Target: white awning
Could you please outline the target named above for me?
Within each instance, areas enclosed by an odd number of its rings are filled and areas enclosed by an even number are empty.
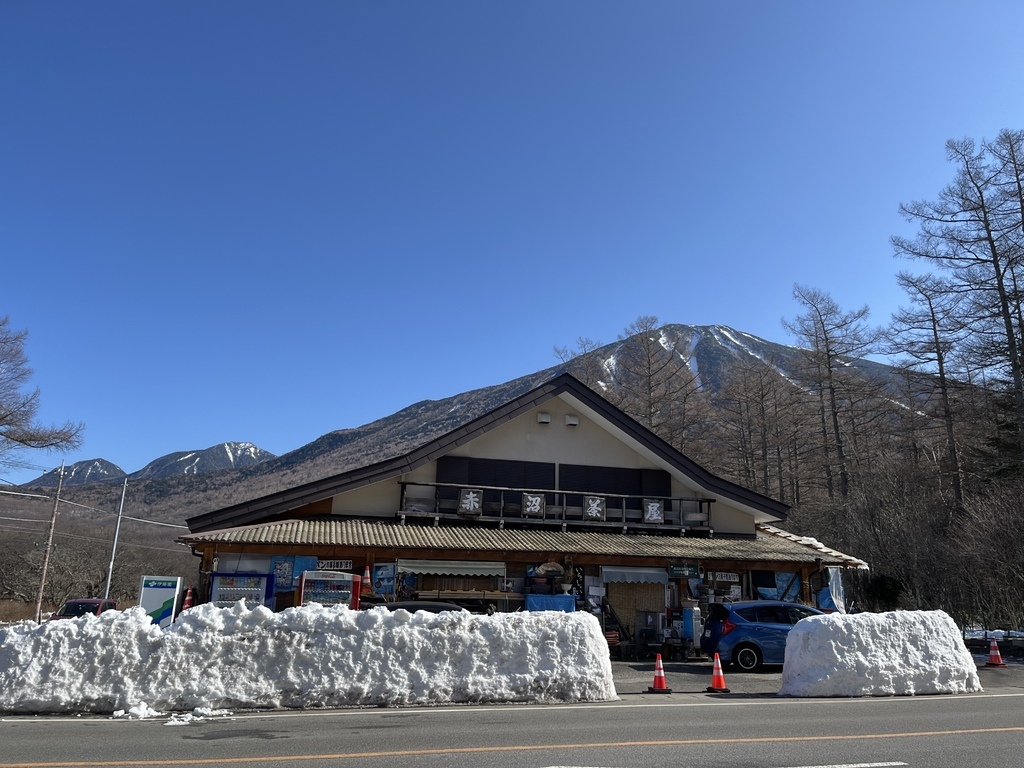
[[[601,576],[604,583],[620,582],[631,583],[651,583],[668,584],[669,578],[666,569],[662,568],[650,567],[601,566]]]
[[[402,572],[420,574],[468,576],[495,576],[504,577],[506,572],[505,562],[485,561],[426,560],[397,559],[397,571]]]

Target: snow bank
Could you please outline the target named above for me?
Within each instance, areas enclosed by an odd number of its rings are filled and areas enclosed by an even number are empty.
[[[275,613],[262,607],[250,611],[241,602],[229,609],[205,605],[188,610],[166,631],[155,625],[141,608],[37,625],[27,622],[0,630],[0,712],[116,712],[145,704],[154,710],[189,711],[199,708],[262,708],[498,702],[597,701],[616,699],[606,642],[595,618],[587,613],[537,612],[479,616],[467,612],[427,613],[376,609],[361,611],[315,605]]]
[[[879,614],[831,614],[803,619],[788,634],[780,695],[810,697],[855,696],[881,696],[975,692],[981,690],[976,664],[963,642],[959,629],[944,611],[899,611]]]

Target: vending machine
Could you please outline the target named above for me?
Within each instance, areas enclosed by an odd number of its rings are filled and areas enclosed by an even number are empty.
[[[300,605],[305,605],[309,603],[318,603],[325,606],[340,605],[346,605],[351,608],[358,609],[362,578],[360,575],[331,571],[304,571],[301,576],[300,583]]]
[[[256,574],[212,573],[211,578],[211,592],[210,601],[220,607],[231,607],[240,600],[244,601],[247,608],[251,610],[260,605],[273,608],[274,582],[274,574]]]

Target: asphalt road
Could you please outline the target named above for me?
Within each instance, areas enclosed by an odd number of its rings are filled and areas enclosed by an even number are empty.
[[[704,697],[708,686],[712,684],[712,663],[705,659],[686,662],[663,661],[666,683],[675,695],[693,694]],[[781,666],[773,666],[756,673],[744,673],[736,671],[731,667],[724,667],[723,672],[731,696],[764,696],[775,697],[781,686]],[[985,667],[987,656],[976,655],[974,660],[978,665],[982,686],[987,691],[991,689],[1007,692],[1024,693],[1024,663],[1019,659],[1004,658],[1007,667]],[[637,661],[613,661],[615,685],[620,697],[629,697],[646,693],[654,681],[654,662],[650,660]]]
[[[979,669],[985,694],[847,699],[785,699],[777,697],[780,670],[751,674],[725,672],[730,694],[706,693],[712,675],[710,662],[664,664],[670,695],[647,693],[655,672],[653,662],[614,662],[619,701],[585,705],[460,706],[427,708],[246,712],[169,728],[166,719],[134,721],[96,717],[0,717],[0,768],[55,768],[59,766],[233,766],[248,764],[278,768],[352,766],[360,768],[545,768],[552,766],[589,766],[593,768],[729,767],[734,768],[793,768],[797,766],[911,766],[915,768],[961,768],[966,765],[1020,766],[1024,742],[1024,665]]]

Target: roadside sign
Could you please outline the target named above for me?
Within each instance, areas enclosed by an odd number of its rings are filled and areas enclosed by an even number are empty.
[[[182,577],[150,576],[145,575],[141,577],[138,605],[142,606],[153,622],[166,629],[173,622],[181,589]]]

